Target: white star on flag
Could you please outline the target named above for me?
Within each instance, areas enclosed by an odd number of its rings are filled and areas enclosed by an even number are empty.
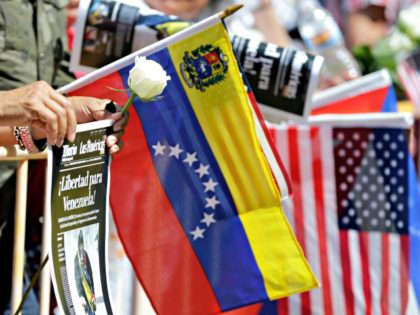
[[[209,170],[209,165],[204,166],[204,165],[200,163],[200,167],[194,171],[197,173],[198,173],[200,178],[201,178],[205,175],[208,175],[209,173],[208,168]]]
[[[154,155],[155,156],[160,155],[164,155],[164,150],[166,147],[165,145],[161,145],[159,141],[158,141],[156,145],[152,145],[152,148],[155,150]]]
[[[207,182],[203,182],[203,184],[205,187],[205,192],[209,191],[213,191],[214,193],[215,189],[215,186],[219,185],[217,184],[219,183],[215,182],[210,178]]]
[[[209,214],[205,212],[202,214],[204,214],[204,218],[199,222],[201,222],[205,223],[208,228],[212,223],[216,223],[216,220],[214,218],[214,213]]]
[[[198,161],[197,156],[196,158],[197,153],[195,152],[191,154],[189,153],[187,153],[187,157],[182,161],[186,163],[191,167],[192,166],[194,162]]]
[[[176,144],[176,146],[170,146],[170,151],[169,156],[173,156],[178,159],[179,159],[179,157],[180,153],[184,151],[185,150],[183,150],[179,148],[179,144]]]
[[[206,204],[205,208],[209,208],[209,207],[213,209],[215,209],[217,204],[220,204],[220,200],[219,202],[216,198],[216,196],[214,196],[210,198],[205,198],[206,200]]]
[[[189,233],[193,235],[193,240],[195,240],[199,238],[204,238],[203,234],[205,231],[205,229],[202,229],[198,227],[200,226],[196,226],[195,230],[194,230]]]

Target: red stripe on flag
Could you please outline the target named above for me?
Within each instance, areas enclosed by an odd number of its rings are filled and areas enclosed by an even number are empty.
[[[137,275],[143,284],[146,292],[151,299],[153,305],[158,314],[188,314],[193,310],[197,313],[216,313],[221,311],[210,285],[185,233],[174,212],[156,173],[139,120],[133,108],[131,108],[130,122],[126,129],[126,134],[124,138],[126,145],[124,149],[114,160],[112,166],[111,189],[111,203],[116,224],[128,256],[132,262]]]
[[[300,155],[296,144],[299,140],[297,128],[291,127],[288,131],[288,138],[289,154],[290,156],[289,161],[293,161],[295,162],[290,164],[290,175],[294,180],[293,184],[295,193],[293,197],[293,204],[295,223],[295,230],[296,236],[305,254],[306,254],[305,230],[303,214],[303,200],[302,193],[305,193],[302,191],[301,180],[302,180],[298,161],[300,161]],[[310,314],[311,308],[310,297],[309,293],[304,293],[300,295],[301,297],[301,311],[301,315]]]
[[[341,100],[313,110],[310,115],[328,114],[335,113],[341,114],[362,113],[377,112],[381,112],[384,103],[388,92],[390,87],[386,87],[381,89],[375,90],[371,92],[361,94]]]
[[[420,74],[414,69],[409,65],[407,61],[403,61],[397,68],[397,73],[404,87],[404,91],[417,109],[418,110],[420,106]]]
[[[221,315],[259,315],[263,305],[262,303],[257,303],[259,304],[254,304],[247,306],[228,311],[218,314]]]
[[[360,254],[362,277],[363,292],[364,294],[366,308],[365,313],[367,315],[372,315],[372,298],[371,293],[369,259],[370,254],[369,247],[369,235],[365,232],[359,231],[359,240]]]
[[[160,184],[142,131],[142,127],[133,107],[130,110],[130,119],[123,138],[125,145],[124,150],[115,156],[112,166],[111,187],[111,202],[115,221],[125,249],[156,311],[161,314],[186,314],[194,310],[199,313],[211,312],[216,313],[220,312],[220,308],[208,281],[194,252]],[[120,104],[124,104],[128,98],[126,93],[112,91],[106,87],[124,89],[124,85],[118,72],[110,75],[71,93],[71,95],[83,95],[104,98],[111,98]]]
[[[312,152],[312,167],[313,171],[315,204],[316,208],[315,210],[316,214],[318,238],[319,244],[319,252],[321,271],[321,276],[322,290],[324,309],[324,314],[333,314],[331,295],[331,288],[329,274],[329,264],[326,229],[325,216],[324,191],[323,182],[322,155],[320,150],[321,146],[321,142],[319,136],[319,128],[311,128]]]
[[[382,235],[382,242],[381,246],[382,250],[382,278],[381,299],[380,297],[381,305],[381,310],[383,315],[389,315],[389,279],[390,281],[389,274],[390,263],[389,252],[389,238],[388,234],[384,233]]]
[[[283,298],[277,301],[277,309],[278,315],[288,315],[289,313],[289,299],[287,298]],[[267,130],[272,140],[276,147],[279,146],[278,137],[278,132],[276,128],[267,128]],[[288,198],[291,198],[290,194]],[[274,149],[277,151],[277,148]],[[279,145],[283,145],[285,144],[281,144]]]
[[[348,235],[346,231],[339,231],[340,245],[340,252],[342,268],[343,280],[345,303],[346,315],[354,315],[354,298],[352,284],[352,277],[350,257],[349,250],[349,240]]]
[[[408,304],[409,269],[409,237],[405,235],[400,235],[400,265],[401,287],[401,314],[404,315]]]
[[[111,99],[115,102],[121,105],[125,104],[129,97],[126,92],[120,92],[109,89],[111,88],[123,90],[126,89],[122,81],[121,77],[118,72],[116,72],[97,80],[93,83],[89,84],[74,91],[68,94],[72,96],[85,96],[101,98],[107,99]]]
[[[289,313],[289,302],[288,298],[283,298],[278,301],[277,308],[278,315],[288,315]]]
[[[272,137],[271,136],[276,133],[274,133],[269,131],[265,123],[265,121],[261,113],[254,95],[251,91],[250,93],[249,91],[248,96],[254,109],[254,111],[258,119],[266,137],[269,144],[273,152],[273,154],[279,166],[282,173],[288,189],[289,197],[291,197],[293,193],[293,188],[291,182],[291,181],[285,168],[278,152],[274,141]]]

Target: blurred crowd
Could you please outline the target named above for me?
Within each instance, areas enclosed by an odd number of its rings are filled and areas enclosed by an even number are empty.
[[[188,21],[197,21],[222,10],[231,4],[241,4],[245,6],[226,21],[231,34],[276,44],[281,47],[289,47],[310,52],[324,56],[326,60],[322,74],[320,88],[325,88],[383,68],[390,70],[397,87],[397,95],[401,98],[405,97],[396,74],[396,65],[410,52],[418,48],[420,44],[420,37],[418,33],[420,16],[420,4],[418,0],[288,0],[281,1],[263,0],[191,0],[132,0],[138,5],[151,8],[169,15],[173,15]],[[71,0],[68,6],[69,17],[68,26],[73,23],[77,14],[77,0]]]

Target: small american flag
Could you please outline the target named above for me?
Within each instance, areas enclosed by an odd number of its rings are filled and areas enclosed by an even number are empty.
[[[417,113],[420,113],[420,50],[418,50],[410,56],[404,60],[398,65],[397,70],[398,75],[408,97],[412,102]]]
[[[347,314],[406,314],[409,300],[409,250],[408,219],[409,197],[408,172],[409,158],[407,147],[406,130],[401,128],[381,128],[365,126],[352,127],[324,125],[298,125],[270,126],[272,134],[292,181],[294,197],[285,201],[285,211],[312,267],[322,284],[321,288],[280,300],[276,307],[277,314]],[[379,126],[388,126],[385,122]]]

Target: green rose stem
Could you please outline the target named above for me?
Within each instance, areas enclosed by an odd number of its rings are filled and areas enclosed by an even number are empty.
[[[128,110],[130,106],[133,102],[135,98],[137,95],[131,90],[130,89],[131,93],[131,94],[129,98],[123,108],[121,112],[122,114],[126,114],[124,113],[128,112]]]

